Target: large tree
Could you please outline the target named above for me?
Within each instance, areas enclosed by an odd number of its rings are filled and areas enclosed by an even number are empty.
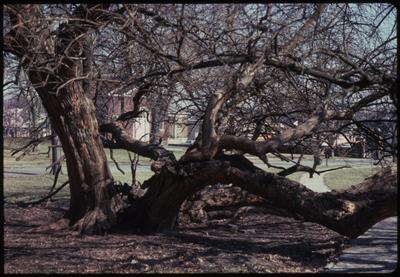
[[[328,140],[332,134],[355,132],[377,141],[377,145],[388,155],[397,156],[397,120],[396,116],[397,88],[394,8],[389,5],[315,5],[295,4],[207,5],[83,5],[5,5],[4,47],[6,58],[18,61],[30,83],[39,96],[61,143],[66,158],[71,195],[69,212],[50,228],[72,227],[82,233],[103,233],[116,224],[127,223],[151,231],[172,228],[182,203],[206,186],[219,183],[235,185],[264,198],[292,214],[323,225],[349,237],[357,237],[379,220],[396,214],[397,180],[397,166],[388,167],[357,186],[342,192],[316,193],[285,177],[297,171],[316,173],[316,165],[309,167],[283,156],[280,151],[289,149],[316,154],[318,141]],[[201,123],[201,129],[194,143],[179,160],[152,139],[150,143],[132,139],[124,129],[127,124],[143,113],[142,107],[145,103],[157,121],[165,119],[167,109],[187,114]],[[145,193],[126,202],[121,196],[109,168],[104,151],[104,147],[125,149],[141,156],[152,158],[154,175],[144,183]],[[103,98],[131,93],[132,110],[125,111],[115,118],[102,114]],[[253,165],[243,154],[255,155],[270,167],[275,167],[267,159],[268,152],[294,164],[276,174],[269,173]],[[370,126],[385,121],[387,134],[381,134]],[[377,112],[383,114],[382,118],[376,117]],[[258,140],[266,132],[268,137]],[[153,124],[155,134],[159,127]]]

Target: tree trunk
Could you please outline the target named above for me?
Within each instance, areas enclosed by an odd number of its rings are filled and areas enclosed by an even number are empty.
[[[159,107],[153,107],[151,110],[151,117],[150,136],[150,144],[158,144],[162,140],[162,136],[161,131],[162,122],[164,119],[163,113],[160,111]]]
[[[218,183],[230,183],[225,170],[229,162],[223,160],[226,156],[219,156],[223,161],[219,160],[204,162],[192,162],[175,164],[175,169],[171,170],[171,166],[162,168],[160,172],[143,183],[143,187],[148,189],[145,195],[141,198],[130,208],[126,210],[121,218],[122,221],[125,221],[148,232],[153,232],[171,229],[175,226],[177,217],[180,209],[184,201],[188,199],[197,192],[210,185],[215,185]],[[238,166],[240,168],[248,166],[253,166],[251,162],[244,158],[244,160],[237,161],[233,161],[234,166]]]
[[[154,232],[172,229],[175,225],[180,208],[184,201],[191,197],[195,193],[208,185],[214,185],[214,179],[211,178],[208,183],[202,176],[197,176],[193,175],[192,167],[189,164],[187,168],[181,167],[178,174],[165,170],[160,173],[155,175],[142,185],[149,188],[144,197],[139,199],[133,210],[128,210],[124,216],[124,220],[128,220],[132,225],[139,227],[143,230],[149,232]],[[206,175],[212,172],[215,174],[218,167],[207,169]]]
[[[84,40],[80,40],[89,29],[92,24],[82,24],[75,20],[70,21],[60,24],[54,43],[50,43],[55,49],[47,51],[46,40],[31,36],[40,30],[44,33],[51,30],[51,27],[46,25],[40,6],[36,5],[17,5],[7,12],[14,27],[5,37],[6,50],[20,58],[23,67],[32,85],[36,89],[49,116],[51,124],[59,138],[66,158],[71,193],[69,210],[60,224],[64,225],[67,222],[82,233],[102,233],[108,230],[115,222],[117,213],[122,207],[122,201],[114,189],[112,176],[108,166],[99,133],[95,112],[95,107],[84,91],[82,81],[75,79],[82,74],[81,53],[82,45],[87,44]],[[92,20],[99,18],[103,13],[96,9],[92,10],[93,6],[80,5],[74,11],[73,17]],[[53,70],[41,70],[44,63]],[[35,49],[43,49],[40,53]]]
[[[90,234],[95,233],[103,233],[109,229],[115,222],[117,213],[122,207],[122,203],[113,186],[113,179],[107,163],[106,157],[99,134],[94,105],[86,96],[80,84],[76,83],[72,83],[60,92],[57,98],[46,96],[42,98],[43,103],[49,113],[52,124],[60,139],[67,163],[68,174],[70,182],[70,208],[65,216],[70,222],[70,226],[74,225],[75,229],[82,233]]]
[[[168,110],[171,98],[175,91],[175,82],[173,78],[169,78],[168,83],[168,88],[165,88],[168,90],[167,94],[163,93],[162,88],[159,90],[159,94],[157,95],[152,107],[151,108],[151,119],[150,142],[152,144],[161,144],[164,134],[167,130],[164,125],[164,130],[162,133],[162,126],[168,114]]]
[[[142,214],[143,218],[134,224],[139,223],[142,230],[152,232],[172,229],[175,225],[176,220],[180,207],[184,201],[197,191],[194,186],[187,185],[181,177],[173,175],[167,172],[164,172],[153,177],[146,182],[151,183],[150,188],[142,199],[140,199],[141,210],[144,212]],[[144,185],[149,185],[145,183]]]

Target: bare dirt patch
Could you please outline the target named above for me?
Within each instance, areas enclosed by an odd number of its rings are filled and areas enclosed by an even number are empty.
[[[318,272],[337,254],[343,241],[342,236],[320,225],[264,213],[247,213],[233,223],[226,219],[212,220],[206,225],[195,224],[173,231],[146,235],[119,230],[104,236],[77,236],[68,231],[29,233],[23,232],[33,227],[49,224],[60,218],[67,206],[67,202],[59,200],[46,207],[44,205],[24,208],[11,204],[5,204],[4,243],[4,259],[5,273],[132,273],[149,272],[166,273],[189,272]]]

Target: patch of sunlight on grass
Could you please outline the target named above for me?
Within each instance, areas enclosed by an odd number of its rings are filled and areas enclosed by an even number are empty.
[[[128,183],[129,184],[131,184],[132,180],[131,171],[125,172],[125,175],[118,171],[119,172],[113,172],[113,176],[115,180]],[[150,177],[154,175],[154,172],[148,171],[137,171],[136,174],[136,179],[141,183],[150,178]]]
[[[288,176],[287,177],[287,178],[293,181],[299,182],[301,177],[304,173],[305,172],[296,172]]]
[[[325,185],[332,189],[339,190],[344,190],[363,181],[366,178],[376,173],[380,169],[377,167],[363,167],[357,168],[346,168],[335,171],[329,172],[323,175]]]
[[[289,178],[291,180],[296,181],[298,182],[303,174],[305,173],[303,172],[296,172],[286,177]],[[271,168],[273,167],[267,168],[266,166],[262,166],[258,165],[259,167],[263,169],[267,172],[272,173],[277,173],[281,171],[281,169],[275,168]]]

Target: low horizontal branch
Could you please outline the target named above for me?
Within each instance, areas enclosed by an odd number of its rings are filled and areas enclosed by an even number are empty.
[[[226,160],[195,163],[190,168],[196,168],[196,164],[202,169],[193,171],[195,176],[188,176],[198,183],[206,182],[232,183],[251,193],[263,197],[278,207],[287,210],[289,214],[296,214],[308,221],[318,223],[350,238],[354,238],[362,234],[376,223],[385,218],[397,215],[397,166],[384,168],[374,175],[366,179],[361,183],[342,192],[333,191],[324,193],[318,193],[311,190],[299,183],[278,175],[265,172],[248,162],[245,164],[241,162],[241,167],[236,167],[234,163],[230,162]],[[213,172],[213,174],[204,174],[207,172]]]
[[[150,158],[156,161],[159,160],[163,160],[170,164],[176,164],[176,159],[173,152],[167,150],[161,146],[156,144],[151,144],[141,141],[133,139],[126,133],[120,123],[116,122],[117,123],[108,123],[100,125],[99,130],[100,132],[111,133],[113,137],[114,141],[103,140],[103,144],[108,148],[120,149],[124,149],[135,153],[141,156]]]

